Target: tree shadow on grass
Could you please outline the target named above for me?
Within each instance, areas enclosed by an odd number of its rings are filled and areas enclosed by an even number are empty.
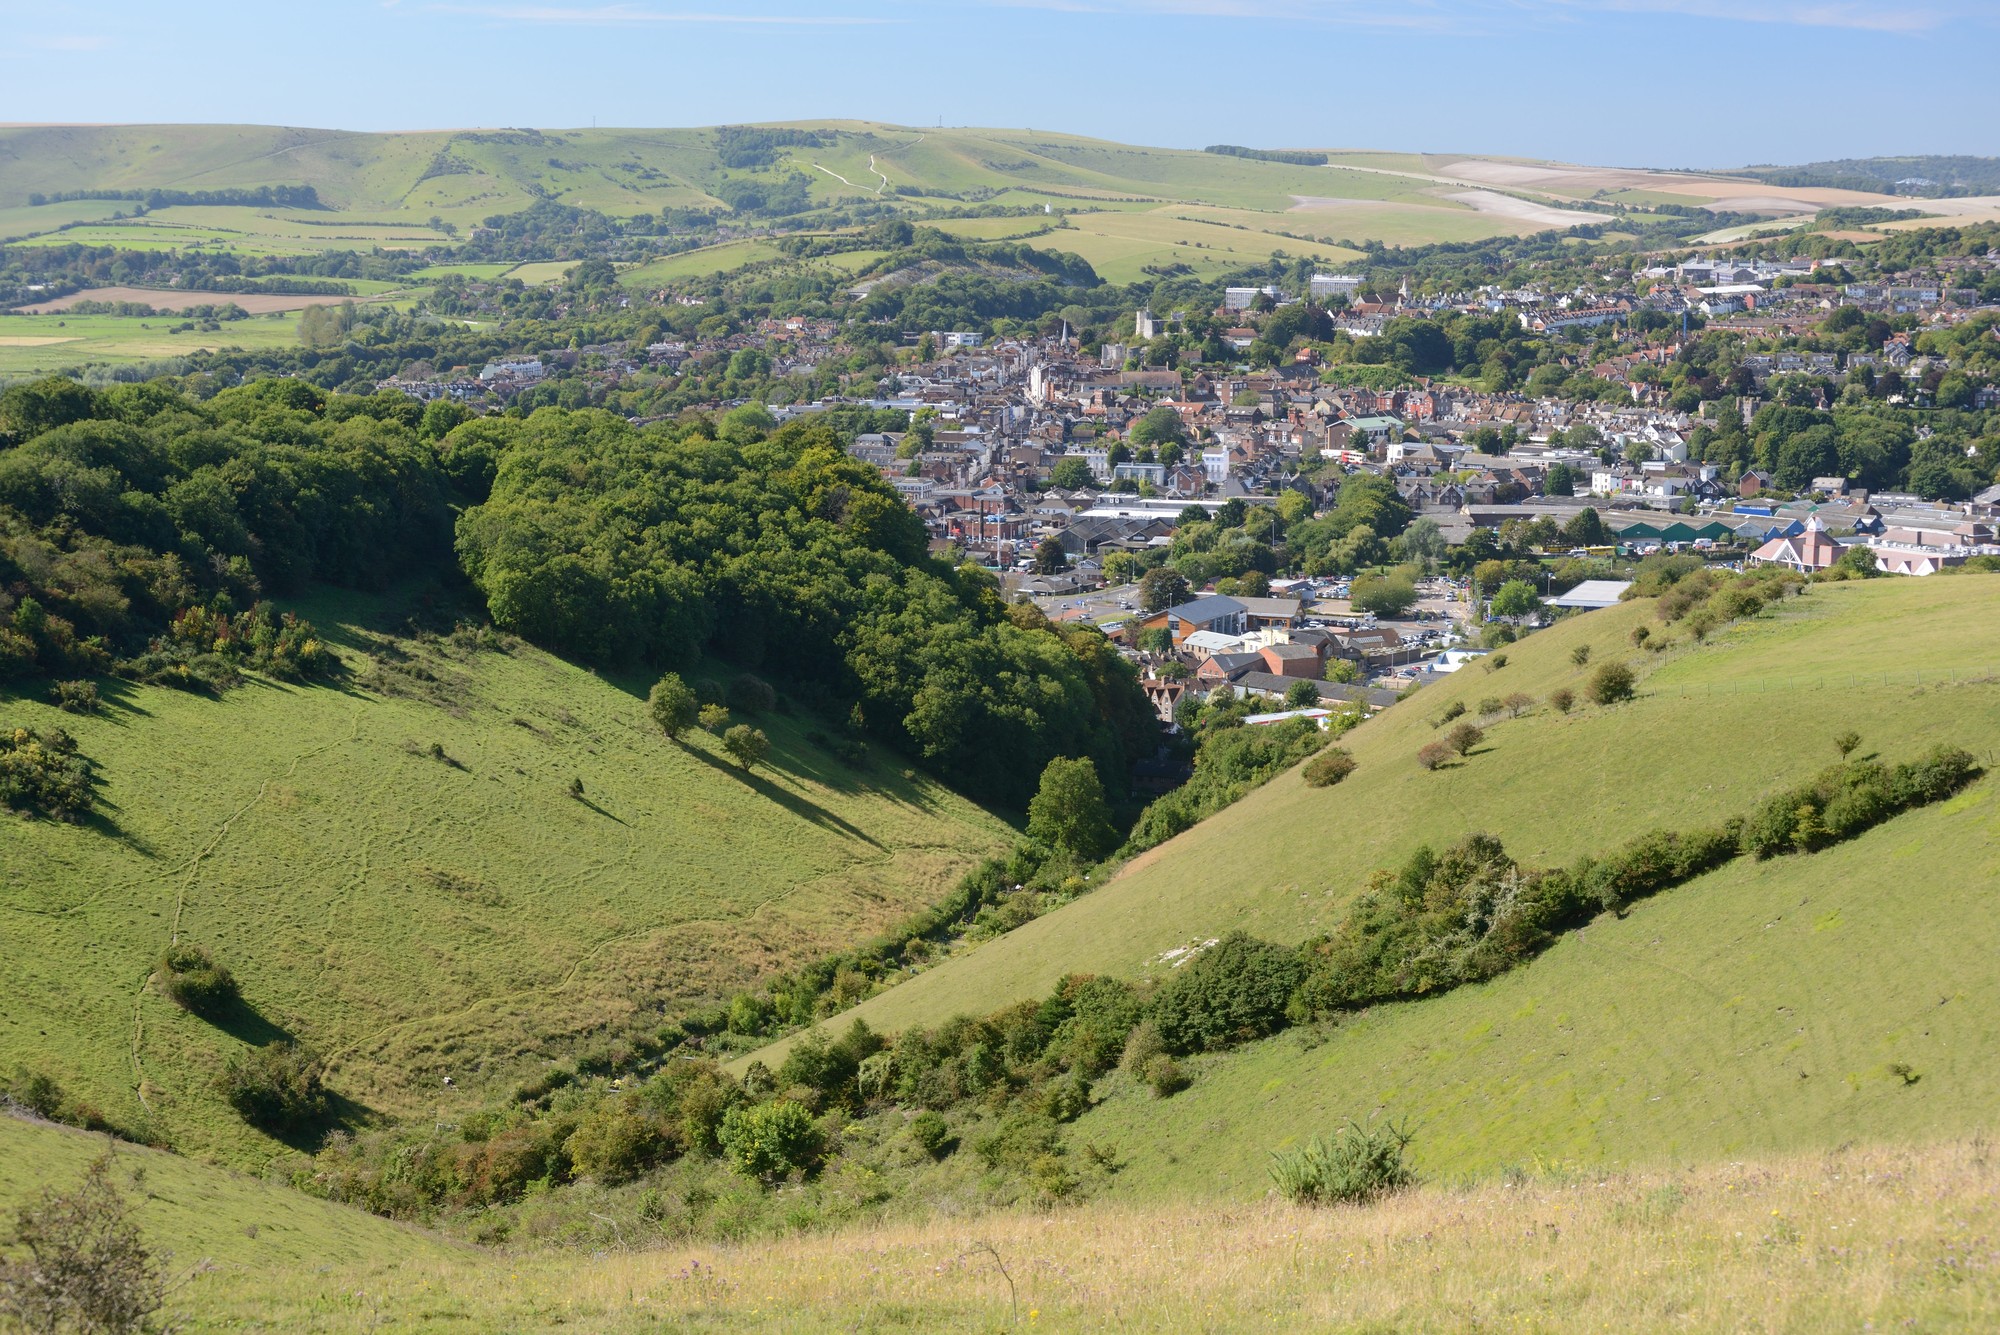
[[[792,813],[814,824],[887,851],[885,847],[863,830],[799,794],[757,773],[726,762],[693,745],[683,745],[685,753],[714,769],[735,778]]]
[[[292,1126],[262,1128],[275,1139],[297,1152],[311,1154],[320,1150],[335,1133],[351,1134],[379,1121],[373,1109],[335,1090],[327,1089],[326,1093],[326,1111],[320,1117]]]
[[[587,796],[580,794],[572,794],[574,800],[594,813],[618,823],[629,827],[629,823],[598,804]]]
[[[80,823],[82,827],[106,838],[123,844],[141,857],[156,860],[159,856],[157,849],[147,841],[126,831],[112,813],[121,809],[98,793],[93,800],[94,809],[87,814]],[[92,781],[94,789],[103,781],[94,775]]]
[[[153,714],[136,702],[137,689],[134,684],[119,678],[101,677],[96,679],[104,714],[115,727],[131,727],[127,715],[149,719]]]
[[[199,1012],[200,1017],[221,1031],[252,1047],[262,1047],[274,1042],[291,1041],[294,1037],[291,1032],[262,1014],[255,1006],[239,997],[226,1007],[210,1012]]]

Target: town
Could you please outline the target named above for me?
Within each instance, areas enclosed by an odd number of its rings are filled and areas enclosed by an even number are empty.
[[[901,428],[854,431],[846,450],[896,488],[925,522],[934,555],[977,562],[1057,620],[1088,622],[1111,636],[1143,669],[1148,697],[1169,726],[1182,699],[1220,689],[1323,710],[1356,699],[1376,708],[1555,614],[1615,602],[1634,561],[1684,552],[1734,567],[1776,563],[1807,574],[1858,561],[1878,573],[1920,577],[2000,554],[2000,485],[1877,490],[1838,470],[1834,453],[1730,460],[1715,444],[1798,409],[1823,415],[1831,407],[1994,409],[2000,253],[1937,259],[1917,282],[1850,282],[1838,262],[1691,254],[1674,262],[1610,270],[1601,285],[1557,292],[1526,286],[1414,297],[1408,283],[1378,294],[1358,275],[1313,273],[1302,286],[1227,287],[1213,309],[1135,310],[1127,328],[1086,341],[1066,325],[1042,335],[941,329],[908,336],[894,370],[860,393],[768,406],[774,423],[863,410],[902,422]],[[459,378],[382,380],[379,389],[495,409],[567,376],[608,387],[725,359],[765,358],[778,376],[846,360],[859,330],[830,317],[772,317],[727,338],[591,345],[491,363]],[[1321,348],[1416,338],[1447,318],[1498,322],[1553,349],[1522,388],[1500,391],[1356,357],[1330,364]],[[1394,530],[1350,550],[1309,553],[1286,532],[1334,509],[1357,479],[1375,479],[1399,505]],[[1410,597],[1355,601],[1351,584],[1393,555],[1415,560]],[[1247,553],[1218,563],[1189,542],[1190,530],[1233,533]],[[1505,579],[1525,577],[1537,596],[1533,609],[1494,610]],[[1676,361],[1721,348],[1697,378],[1668,376]],[[1955,333],[1981,350],[1962,368],[1946,350]],[[1932,428],[1916,425],[1908,444],[1921,450]]]

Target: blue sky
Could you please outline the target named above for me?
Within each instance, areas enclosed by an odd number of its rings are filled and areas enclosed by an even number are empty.
[[[1032,126],[1148,144],[1354,147],[1499,153],[1638,166],[1722,166],[1902,152],[2000,153],[2000,83],[1990,71],[2000,40],[2000,0],[952,0],[628,0],[296,0],[290,4],[213,0],[185,7],[148,0],[0,0],[9,53],[0,87],[0,121],[254,122],[377,130],[473,126],[683,125],[844,116],[911,124]]]

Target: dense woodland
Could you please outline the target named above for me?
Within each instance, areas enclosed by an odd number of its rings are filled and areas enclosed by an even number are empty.
[[[0,675],[76,678],[106,672],[213,687],[227,684],[232,652],[262,667],[325,667],[323,656],[298,654],[309,637],[264,605],[315,580],[372,588],[413,575],[456,581],[460,566],[501,626],[583,662],[685,666],[711,657],[787,681],[831,716],[901,747],[965,793],[1019,809],[1049,758],[1087,755],[1120,792],[1131,761],[1151,753],[1152,720],[1130,669],[1095,630],[1057,629],[1031,609],[1006,607],[986,572],[931,559],[921,523],[878,474],[849,460],[831,422],[775,430],[761,409],[642,431],[611,414],[560,410],[463,422],[398,395],[330,396],[299,380],[265,379],[202,398],[161,382],[97,391],[60,379],[13,388],[0,403]]]

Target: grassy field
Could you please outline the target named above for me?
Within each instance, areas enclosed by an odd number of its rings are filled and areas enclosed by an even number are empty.
[[[1070,226],[1028,241],[1034,247],[1080,254],[1108,281],[1124,283],[1141,279],[1144,267],[1183,263],[1205,278],[1261,260],[1277,249],[1292,255],[1312,255],[1334,265],[1356,258],[1359,252],[1183,217],[1185,209],[1165,211],[1070,214]],[[1285,215],[1252,215],[1269,219],[1272,226],[1301,221]]]
[[[417,1246],[400,1258],[267,1270],[233,1266],[195,1279],[169,1311],[193,1332],[272,1328],[322,1331],[651,1331],[684,1325],[709,1330],[835,1331],[878,1330],[1402,1331],[1525,1330],[1949,1331],[1991,1329],[2000,1314],[1994,1234],[2000,1227],[2000,1170],[1985,1139],[1910,1148],[1852,1147],[1810,1155],[1610,1174],[1533,1173],[1511,1180],[1421,1187],[1368,1206],[1311,1211],[1278,1203],[1118,1205],[963,1219],[941,1213],[928,1222],[753,1245],[652,1248],[507,1257],[447,1257]]]
[[[101,775],[102,818],[80,827],[10,819],[0,823],[0,915],[16,964],[0,1006],[0,1071],[30,1066],[122,1121],[146,1115],[183,1151],[251,1162],[277,1149],[222,1107],[210,1078],[240,1045],[290,1033],[330,1054],[332,1087],[363,1110],[406,1116],[472,1106],[593,1035],[646,1024],[646,1013],[734,990],[766,970],[865,936],[940,896],[965,866],[1010,838],[1000,821],[886,761],[849,771],[805,740],[806,717],[760,719],[776,746],[769,767],[745,777],[706,735],[672,746],[643,720],[643,682],[613,682],[520,645],[506,652],[397,641],[370,630],[395,604],[326,594],[305,606],[351,667],[344,686],[300,687],[255,681],[217,700],[161,689],[105,686],[113,703],[101,717],[72,717],[13,692],[0,696],[6,726],[70,727]],[[157,955],[174,935],[209,946],[240,978],[249,1008],[220,1028],[175,1009],[147,985]]]
[[[775,246],[763,241],[738,241],[687,251],[624,271],[619,277],[620,286],[642,288],[676,280],[732,271],[752,263],[778,258],[781,253]]]
[[[346,1264],[467,1261],[480,1255],[471,1249],[365,1213],[310,1198],[287,1188],[186,1158],[121,1143],[114,1147],[112,1180],[134,1206],[134,1220],[154,1246],[172,1249],[174,1270],[182,1273],[207,1260],[218,1267],[217,1275],[244,1277],[286,1267],[314,1268]],[[11,1227],[12,1210],[50,1186],[65,1191],[79,1180],[88,1164],[107,1150],[106,1137],[0,1114],[0,1207]]]
[[[71,368],[125,365],[223,347],[262,348],[295,345],[300,316],[296,310],[223,323],[213,331],[171,332],[185,321],[179,316],[137,317],[53,314],[34,316],[0,314],[0,376],[24,376]],[[213,296],[219,304],[230,299],[223,293]]]
[[[528,285],[551,284],[560,282],[570,269],[576,266],[576,260],[528,263],[521,264],[506,270],[503,276],[517,279]]]
[[[31,126],[0,129],[0,235],[154,248],[193,245],[246,253],[301,254],[334,247],[424,247],[451,243],[427,224],[435,216],[466,230],[494,214],[518,211],[538,197],[627,216],[673,207],[715,208],[723,173],[712,130],[617,129],[379,134],[269,127],[185,126]],[[919,129],[856,121],[800,122],[828,137],[822,147],[784,147],[756,176],[805,175],[818,204],[906,199],[918,209],[981,192],[1006,202],[1113,211],[1180,205],[1280,214],[1303,199],[1340,202],[1332,235],[1392,241],[1459,240],[1511,230],[1507,221],[1478,220],[1439,200],[1433,173],[1487,160],[1399,153],[1343,152],[1332,166],[1302,166],[1183,150],[1126,145],[1047,131],[1010,129]],[[111,212],[132,212],[131,202],[98,201],[27,208],[28,195],[92,189],[227,189],[308,182],[318,189],[325,211],[177,205],[113,222]],[[1519,188],[1533,194],[1571,189],[1581,169],[1562,169],[1540,184],[1537,164],[1508,161],[1497,169],[1526,177]],[[1132,256],[1106,248],[1118,233],[1097,238],[1106,264],[1116,269]],[[1643,192],[1652,176],[1624,171],[1614,184]],[[1677,191],[1704,178],[1673,178]],[[62,223],[94,223],[59,233]]]
[[[1239,928],[1283,942],[1331,929],[1372,870],[1400,863],[1419,843],[1446,844],[1475,829],[1498,833],[1515,856],[1532,865],[1561,864],[1640,832],[1738,815],[1771,789],[1820,769],[1835,758],[1828,738],[1849,724],[1892,760],[1945,740],[1985,753],[2000,746],[2000,623],[1992,611],[2000,580],[1975,577],[1830,585],[1715,637],[1706,648],[1644,656],[1641,697],[1630,705],[1561,716],[1548,709],[1491,727],[1487,743],[1464,764],[1427,774],[1413,760],[1444,706],[1523,691],[1539,700],[1586,675],[1569,660],[1573,648],[1589,644],[1597,658],[1640,658],[1627,643],[1632,627],[1656,623],[1644,602],[1576,617],[1508,649],[1508,666],[1495,673],[1475,664],[1348,734],[1359,770],[1337,788],[1314,790],[1289,773],[1175,840],[1135,860],[1103,888],[1000,938],[971,949],[864,1003],[857,1013],[888,1031],[956,1012],[982,1013],[1046,990],[1070,971],[1147,974],[1166,951]],[[1952,672],[1988,674],[1982,685],[1935,685]]]
[[[1084,1139],[1119,1145],[1132,1164],[1117,1180],[1120,1192],[1256,1196],[1266,1188],[1266,1150],[1289,1147],[1353,1118],[1401,1120],[1416,1131],[1415,1162],[1437,1173],[1493,1172],[1513,1165],[1715,1161],[1869,1140],[1907,1143],[1991,1129],[2000,1093],[1990,995],[2000,929],[1988,907],[2000,874],[2000,781],[1990,777],[1947,805],[1901,817],[1851,843],[1805,858],[1739,863],[1574,933],[1533,963],[1488,983],[1420,1002],[1380,1007],[1328,1031],[1283,1036],[1199,1065],[1193,1087],[1167,1102],[1123,1085],[1078,1125]]]
[[[416,250],[453,244],[447,237],[422,225],[422,219],[383,222],[370,218],[346,219],[335,213],[272,212],[240,207],[167,207],[125,219],[109,220],[108,208],[133,209],[130,203],[106,206],[101,201],[7,210],[20,232],[16,244],[114,246],[129,249],[191,248],[248,255],[310,255],[332,250]],[[85,215],[105,220],[56,230],[65,210],[106,210]]]

